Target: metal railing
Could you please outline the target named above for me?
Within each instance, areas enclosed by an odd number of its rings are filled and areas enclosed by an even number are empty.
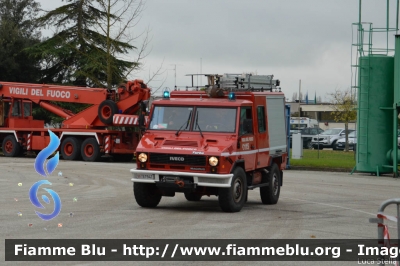
[[[390,242],[388,227],[384,224],[384,220],[389,220],[397,223],[397,240],[400,240],[400,218],[399,220],[400,214],[400,198],[396,198],[394,199],[390,199],[383,202],[380,206],[378,210],[377,218],[370,218],[369,221],[371,223],[377,223],[378,227],[378,245],[380,248],[386,246],[386,247],[395,246],[394,244]],[[390,216],[384,214],[384,209],[385,211],[386,207],[393,204],[397,205],[397,217]],[[399,255],[396,260],[399,261],[400,257]],[[395,244],[398,246],[398,243]]]

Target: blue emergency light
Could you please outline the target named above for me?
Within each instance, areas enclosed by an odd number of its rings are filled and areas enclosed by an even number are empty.
[[[228,100],[233,101],[236,99],[235,93],[233,92],[229,92],[228,96]]]
[[[163,92],[163,98],[165,99],[169,99],[170,97],[170,92],[166,90],[166,91]]]

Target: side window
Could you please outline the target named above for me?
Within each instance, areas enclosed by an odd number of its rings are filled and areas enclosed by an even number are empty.
[[[258,126],[258,132],[260,132],[261,133],[266,131],[265,122],[265,111],[264,106],[258,106],[257,109]]]
[[[252,111],[251,107],[241,107],[240,114],[240,130],[239,128],[240,135],[249,134],[253,133],[252,120]]]
[[[21,116],[21,101],[17,100],[15,101],[14,101],[12,109],[12,116],[17,117]]]
[[[25,102],[23,103],[24,117],[27,117],[32,116],[31,109],[31,105],[33,104]]]

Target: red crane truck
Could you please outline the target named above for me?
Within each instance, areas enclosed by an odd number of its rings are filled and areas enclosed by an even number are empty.
[[[22,156],[25,151],[39,151],[46,147],[50,141],[48,129],[44,127],[44,120],[33,120],[32,109],[32,104],[35,103],[64,119],[59,128],[50,129],[61,139],[60,152],[63,158],[67,160],[75,160],[82,159],[86,161],[98,161],[102,155],[111,155],[121,161],[131,161],[139,139],[138,133],[131,129],[139,124],[137,112],[150,97],[150,90],[142,80],[134,80],[122,85],[116,90],[109,90],[101,88],[93,88],[7,82],[0,82],[0,141],[4,155],[10,157]],[[76,114],[58,106],[53,102],[62,102],[86,104],[91,106]],[[108,129],[113,126],[113,130]]]
[[[279,87],[279,80],[273,80],[273,76],[208,75],[208,91],[164,91],[164,98],[153,102],[151,107],[150,118],[147,128],[136,149],[137,168],[131,169],[134,195],[137,203],[143,207],[156,207],[163,196],[175,196],[175,192],[183,192],[188,201],[198,201],[205,195],[218,195],[221,210],[228,212],[239,212],[247,199],[248,190],[259,188],[262,204],[276,204],[279,198],[282,179],[288,156],[285,111],[285,98]]]

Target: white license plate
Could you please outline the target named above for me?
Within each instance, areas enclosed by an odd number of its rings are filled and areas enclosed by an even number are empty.
[[[153,174],[138,174],[135,176],[139,179],[153,179],[153,180],[155,179],[155,175]]]

